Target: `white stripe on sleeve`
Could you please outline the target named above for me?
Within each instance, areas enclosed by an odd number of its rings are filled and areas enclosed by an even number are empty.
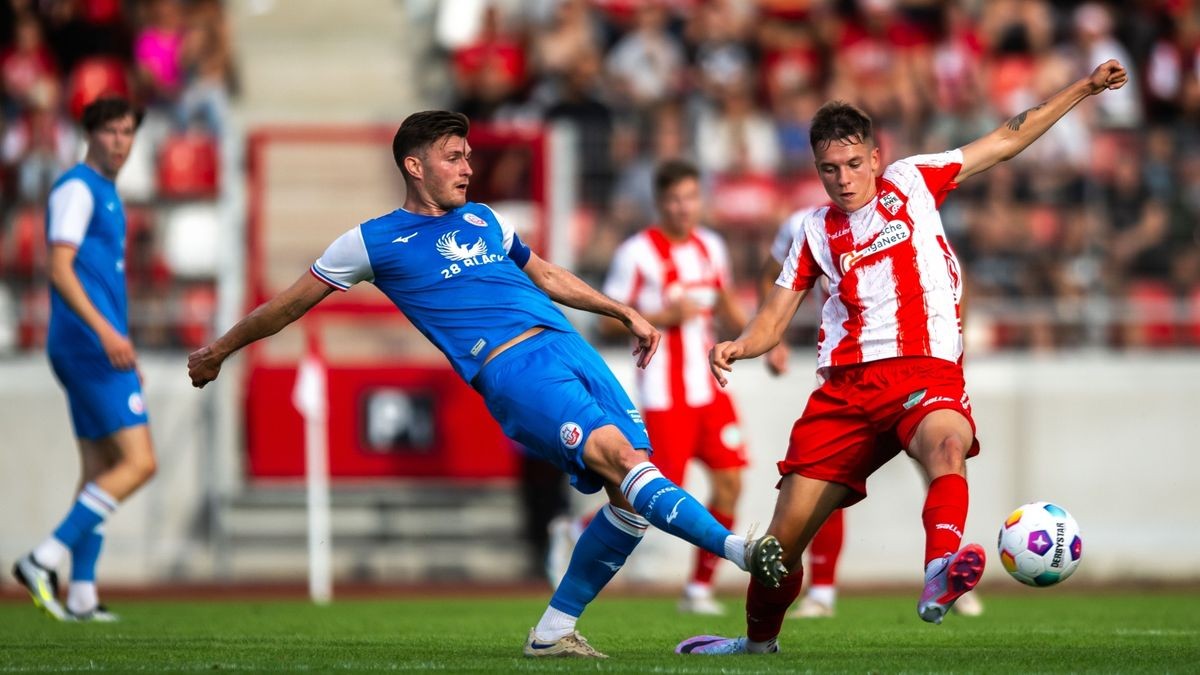
[[[85,237],[94,210],[94,199],[90,190],[82,179],[75,178],[64,182],[52,191],[49,197],[48,226],[48,242],[52,244],[59,243],[80,247]]]
[[[486,204],[479,204],[489,210],[497,222],[500,226],[502,234],[502,243],[503,249],[506,253],[510,252],[512,246],[515,233],[515,229],[509,224],[505,218],[501,217],[499,213]]]
[[[360,227],[356,227],[343,234],[330,245],[323,254],[312,266],[313,273],[323,281],[341,290],[347,290],[359,281],[369,281],[375,278]]]

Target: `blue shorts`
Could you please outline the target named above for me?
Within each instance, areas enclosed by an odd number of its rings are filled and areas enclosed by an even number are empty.
[[[96,440],[110,435],[123,428],[146,424],[148,420],[137,370],[117,370],[109,362],[90,358],[68,358],[51,356],[50,362],[54,373],[66,393],[76,436],[83,439]]]
[[[583,450],[589,436],[596,428],[614,424],[634,448],[651,451],[650,441],[640,414],[605,363],[591,346],[577,334],[546,330],[506,350],[484,366],[474,381],[474,387],[482,395],[489,410],[509,437],[527,447],[532,453],[565,471],[576,489],[588,495],[603,488],[603,479],[584,465]]]

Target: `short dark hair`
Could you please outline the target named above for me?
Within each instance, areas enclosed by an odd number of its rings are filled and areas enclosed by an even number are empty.
[[[678,159],[671,159],[660,164],[655,171],[654,180],[654,194],[656,199],[661,197],[666,191],[683,181],[689,179],[699,179],[699,171],[696,165],[686,160]]]
[[[142,118],[142,112],[134,108],[129,100],[120,96],[106,95],[95,100],[86,106],[82,112],[81,123],[86,133],[93,133],[109,122],[128,116],[133,116],[135,128],[140,125]]]
[[[409,156],[422,153],[437,140],[447,135],[466,137],[470,126],[468,118],[461,113],[443,110],[430,110],[411,114],[402,122],[393,139],[392,149],[396,165],[406,177],[410,176],[404,166],[404,159]]]
[[[859,108],[845,101],[835,100],[826,103],[815,113],[810,129],[810,144],[814,151],[827,148],[833,142],[844,141],[851,143],[868,143],[874,141],[873,126],[871,118]]]

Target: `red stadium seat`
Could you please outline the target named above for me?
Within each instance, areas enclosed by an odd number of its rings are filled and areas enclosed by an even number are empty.
[[[780,186],[773,176],[766,174],[724,174],[716,178],[711,201],[716,222],[723,227],[743,227],[756,228],[777,226],[779,215]]]
[[[1193,346],[1200,346],[1200,286],[1193,288],[1188,299],[1186,332],[1187,338]]]
[[[216,196],[218,184],[218,145],[212,137],[201,134],[189,134],[169,137],[159,149],[158,168],[158,185],[160,197],[178,199],[206,199]]]
[[[130,96],[131,88],[125,64],[119,60],[111,57],[98,56],[82,60],[73,70],[70,77],[67,101],[70,112],[74,119],[80,119],[84,108],[93,101],[104,95]]]
[[[1176,345],[1174,313],[1175,305],[1175,297],[1167,284],[1153,281],[1138,281],[1130,284],[1126,296],[1130,309],[1126,337],[1127,346],[1144,347],[1167,347]]]

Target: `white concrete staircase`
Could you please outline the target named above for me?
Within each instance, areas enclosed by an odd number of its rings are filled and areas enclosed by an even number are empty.
[[[238,107],[248,129],[265,122],[352,122],[397,120],[416,108],[421,65],[417,57],[428,49],[433,33],[423,17],[410,18],[409,3],[393,0],[240,0],[229,5],[242,88]]]

